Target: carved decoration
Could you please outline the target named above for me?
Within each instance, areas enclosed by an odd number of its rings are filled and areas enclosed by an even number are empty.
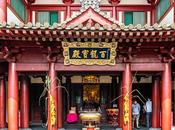
[[[55,62],[59,57],[60,59],[60,55],[61,51],[59,48],[53,47],[48,46],[47,49],[46,57],[49,63],[50,62]]]
[[[95,42],[63,42],[62,44],[64,51],[63,53],[64,57],[64,65],[84,65],[82,64],[91,65],[115,65],[115,60],[117,53],[116,55],[117,42],[108,43],[106,42],[97,43]]]
[[[137,54],[140,50],[140,48],[129,47],[127,48],[119,47],[118,50],[119,48],[118,53],[119,58],[123,59],[122,60],[122,62],[131,62],[133,59]]]
[[[80,12],[81,11],[82,12],[86,10],[90,7],[94,9],[96,11],[100,11],[100,7],[99,7],[101,0],[80,0],[81,6]]]
[[[10,61],[8,62],[12,61],[15,62],[16,60],[20,58],[21,54],[20,56],[20,52],[18,48],[10,48],[6,46],[5,46],[1,48],[0,53],[1,57],[5,60]]]
[[[147,2],[151,4],[155,4],[155,1],[157,0],[147,0]]]
[[[99,83],[100,81],[98,80],[100,80],[98,76],[92,75],[86,75],[85,77],[84,75],[82,82],[85,83]]]
[[[120,0],[108,0],[110,4],[111,3],[120,3]]]
[[[73,0],[63,0],[63,3],[73,3],[75,1]]]
[[[127,125],[129,122],[129,93],[126,93],[124,97],[124,117],[123,122],[124,120],[124,125]]]
[[[159,50],[155,50],[158,54],[159,59],[163,61],[161,62],[168,62],[175,61],[175,48],[173,47],[169,48],[162,47],[161,46]]]
[[[35,3],[35,0],[28,0],[28,3],[32,4],[30,3]]]

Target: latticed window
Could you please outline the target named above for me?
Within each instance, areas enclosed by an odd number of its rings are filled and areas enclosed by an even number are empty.
[[[159,4],[158,4],[156,9],[157,13],[157,21],[159,21],[162,16],[163,16],[166,11],[170,6],[170,0],[160,0]]]
[[[45,11],[41,12],[37,12],[37,22],[41,22],[39,23],[44,24],[46,22],[50,23],[49,24],[53,25],[54,22],[58,22],[58,12],[56,11],[52,11],[48,12]]]
[[[26,8],[23,2],[23,0],[11,0],[11,5],[15,12],[20,16],[23,21],[27,20],[26,19]]]
[[[125,25],[133,24],[134,25],[140,24],[143,25],[145,24],[145,12],[138,12],[126,11],[128,12],[124,12],[124,21]]]

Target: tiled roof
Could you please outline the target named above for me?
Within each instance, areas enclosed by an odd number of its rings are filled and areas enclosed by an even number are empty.
[[[89,25],[88,23],[85,25],[80,24],[72,25],[66,25],[66,22],[60,23],[55,23],[52,25],[51,25],[48,23],[44,23],[44,25],[41,24],[37,22],[36,24],[32,24],[31,22],[26,23],[28,24],[20,23],[18,24],[20,25],[16,25],[16,24],[12,22],[13,23],[8,24],[4,22],[2,23],[0,23],[0,30],[5,29],[25,29],[25,30],[29,29],[38,30],[38,29],[45,30],[43,29],[50,30],[54,30],[52,29],[61,30],[94,30],[98,31],[102,30],[117,31],[123,30],[126,31],[153,31],[170,30],[175,29],[175,23],[174,23],[170,25],[163,24],[165,25],[160,25],[156,23],[152,26],[146,24],[143,26],[139,24],[135,26],[136,25],[131,24],[127,26],[123,25],[125,24],[120,24],[119,26],[115,23],[114,22],[111,26],[105,25],[102,26],[99,24],[98,23],[93,26]]]
[[[110,26],[109,25],[105,25],[101,26],[101,25],[97,23],[93,26],[87,23],[87,25],[80,24],[76,25],[69,25],[69,26],[64,23],[58,24],[60,23],[54,23],[52,26],[47,23],[46,22],[43,26],[39,23],[33,24],[29,22],[29,23],[25,24],[21,23],[19,25],[15,25],[14,23],[9,24],[9,25],[5,23],[0,23],[0,39],[8,40],[22,40],[20,39],[32,41],[30,40],[55,41],[59,41],[61,37],[62,38],[100,38],[115,39],[119,40],[119,42],[124,40],[127,42],[131,41],[135,42],[139,39],[140,43],[145,41],[150,42],[151,40],[154,41],[174,41],[175,33],[175,24],[169,25],[161,25],[155,24],[152,26],[147,25],[147,24],[143,26],[139,25],[134,26],[134,25],[125,26],[124,24],[118,25],[114,23]]]
[[[102,25],[107,24],[111,24],[109,25],[115,24],[120,25],[123,23],[120,23],[114,19],[103,12],[101,11],[97,11],[93,9],[90,7],[89,8],[82,12],[78,12],[74,14],[69,18],[64,21],[63,22],[62,24],[70,25],[72,23],[79,25],[77,24],[84,24],[82,23],[81,23],[78,21],[78,18],[89,19],[96,21],[96,23],[98,23]],[[97,17],[101,17],[100,18],[101,21],[102,19],[103,23],[100,23],[100,20],[99,22]],[[78,22],[80,23],[76,23],[77,22]],[[95,14],[97,15],[94,15]]]

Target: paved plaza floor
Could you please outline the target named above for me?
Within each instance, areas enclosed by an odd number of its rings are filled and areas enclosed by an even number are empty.
[[[65,124],[64,127],[65,130],[81,130],[82,129],[82,125],[80,124]],[[122,129],[117,129],[117,127],[110,126],[105,124],[104,124],[100,126],[100,130],[120,130]],[[33,130],[47,130],[47,128],[43,126],[39,125],[32,125],[29,127]],[[149,130],[147,128],[143,127],[142,127],[139,129],[133,128],[133,130]]]

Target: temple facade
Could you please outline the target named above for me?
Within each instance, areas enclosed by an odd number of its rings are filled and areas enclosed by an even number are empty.
[[[175,123],[174,115],[175,107],[175,52],[175,5],[174,0],[71,0],[1,0],[0,3],[0,129],[16,130],[21,129],[36,129],[43,126],[48,130],[67,129],[78,127],[77,129],[86,129],[91,130],[97,128],[107,129],[112,127],[112,129],[132,130],[133,125],[132,120],[132,104],[135,100],[139,103],[142,109],[149,97],[152,101],[152,116],[151,129],[172,130]],[[117,110],[117,118],[116,122],[111,122],[108,112],[110,109]],[[141,109],[140,114],[139,125],[144,129],[146,122],[144,113]],[[72,125],[66,117],[70,113],[74,113],[79,118]],[[101,118],[96,117],[98,106],[108,114],[106,115],[100,114]],[[79,116],[83,114],[88,112],[94,116],[92,119]],[[94,126],[90,127],[92,122],[93,120]],[[105,123],[105,128],[102,127]]]

